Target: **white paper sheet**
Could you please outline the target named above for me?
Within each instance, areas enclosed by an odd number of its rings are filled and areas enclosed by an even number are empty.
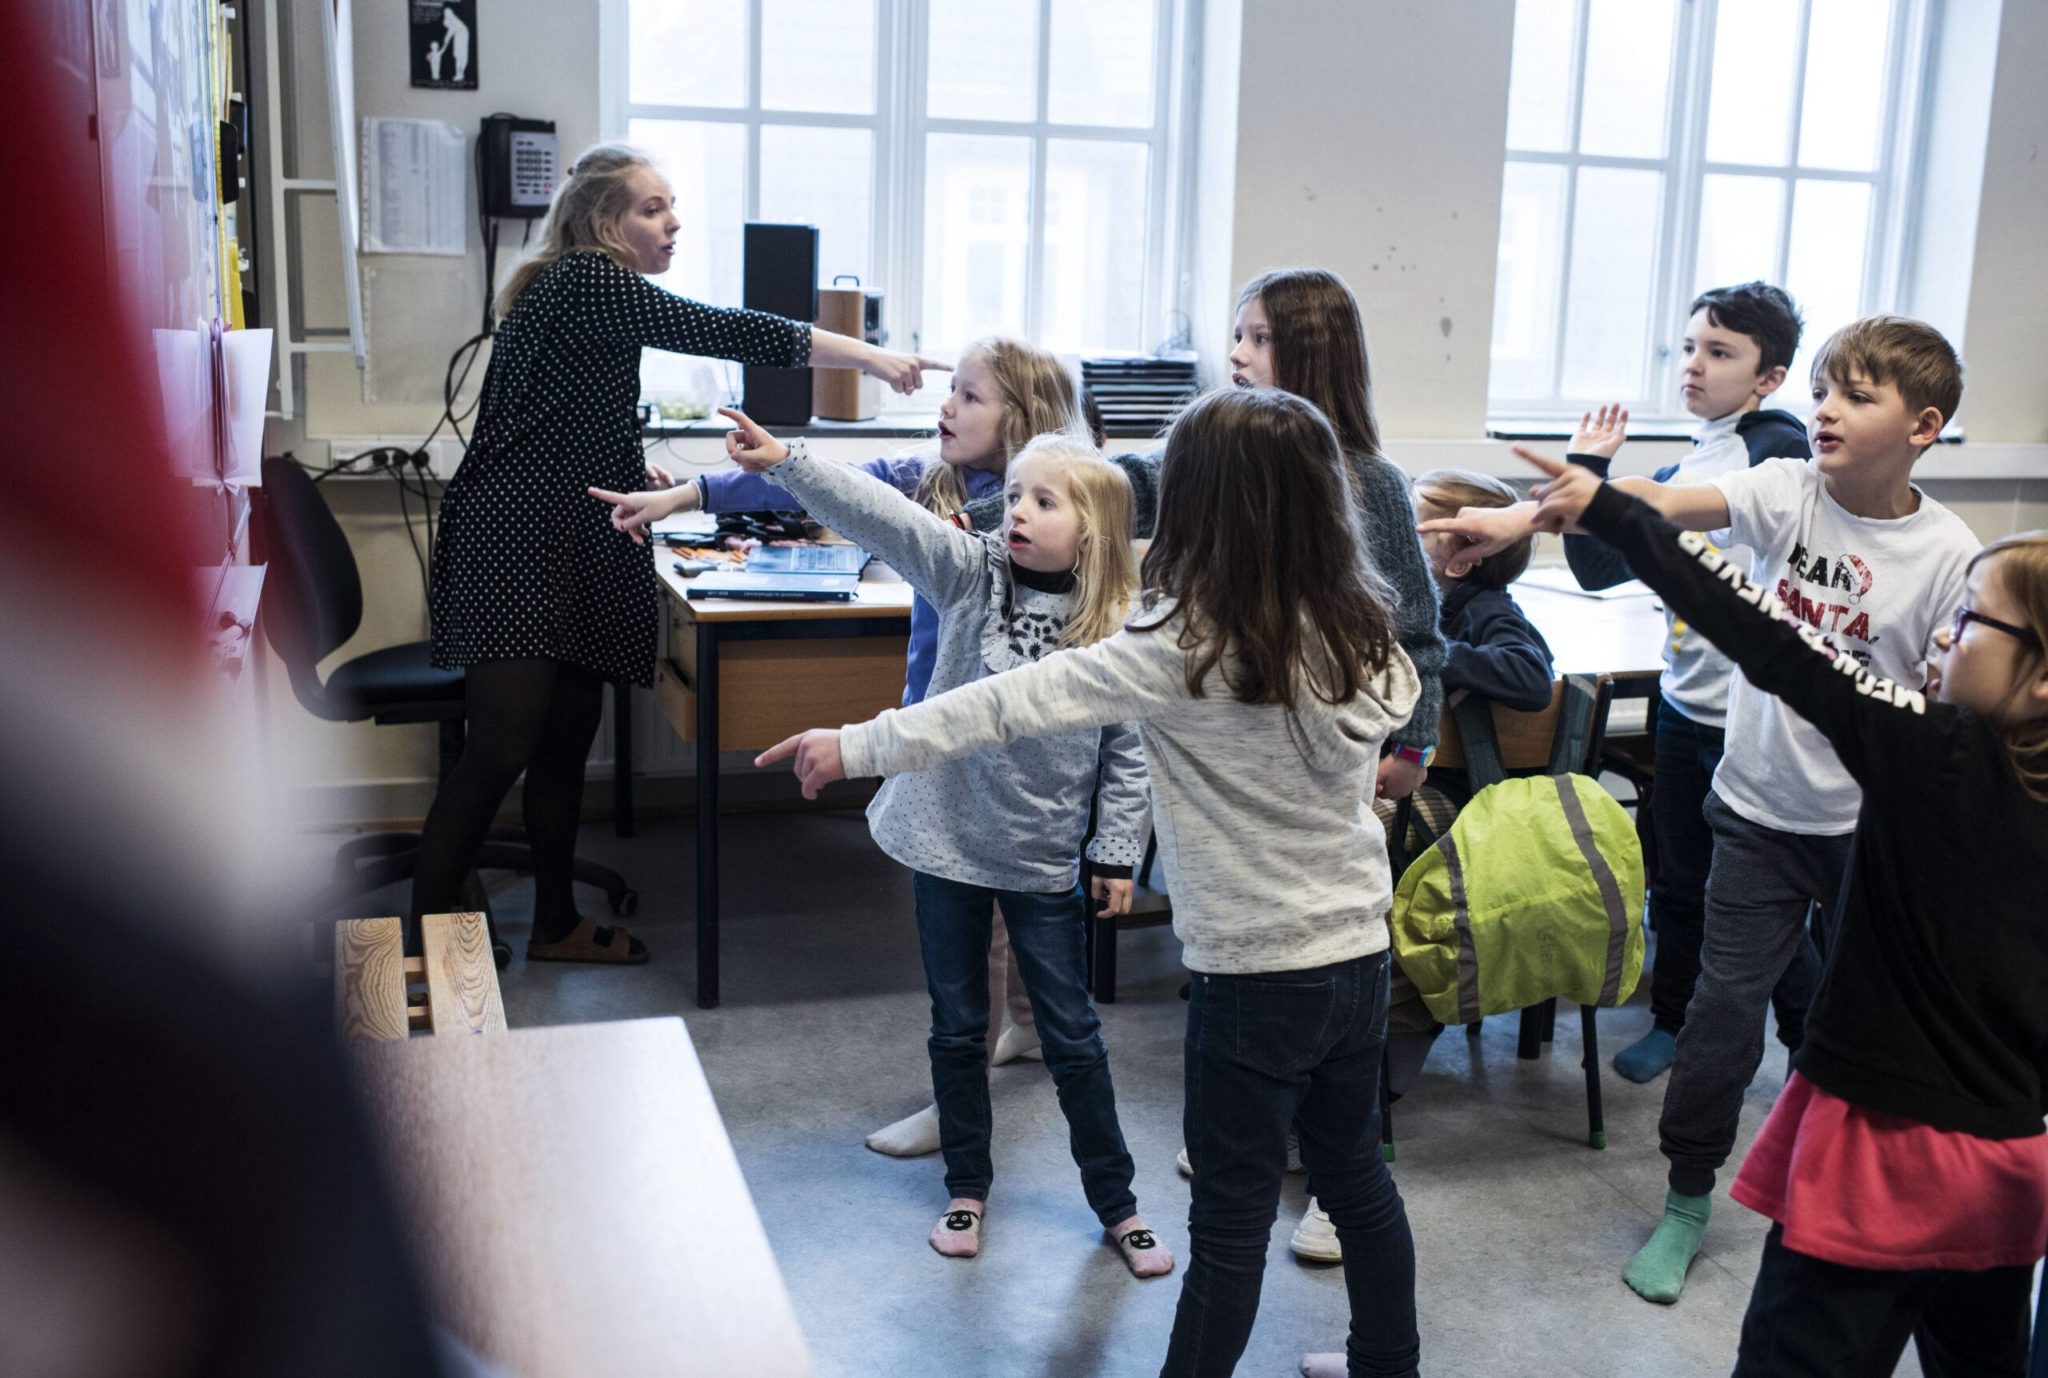
[[[365,117],[362,140],[364,211],[363,252],[461,256],[467,253],[469,171],[466,133],[443,121]]]
[[[227,331],[222,338],[227,396],[219,401],[224,411],[227,452],[223,457],[223,478],[227,481],[251,486],[261,483],[264,418],[268,395],[273,334],[268,328]]]

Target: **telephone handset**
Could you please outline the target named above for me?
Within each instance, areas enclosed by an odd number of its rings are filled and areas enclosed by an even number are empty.
[[[558,181],[559,156],[554,122],[496,114],[484,118],[478,152],[479,199],[481,214],[486,218],[534,220],[545,217]]]

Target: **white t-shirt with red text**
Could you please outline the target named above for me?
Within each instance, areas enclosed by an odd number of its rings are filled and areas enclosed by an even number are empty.
[[[1967,566],[1981,545],[1962,519],[1915,488],[1918,510],[1895,520],[1854,516],[1828,495],[1822,471],[1814,461],[1780,458],[1711,479],[1729,504],[1731,524],[1709,539],[1750,547],[1752,580],[1777,594],[1791,614],[1820,632],[1837,653],[1850,655],[1874,673],[1910,687],[1923,686],[1932,633],[1949,622],[1964,600]],[[1819,732],[1775,698],[1754,688],[1737,668],[1730,683],[1724,753],[1712,787],[1734,812],[1760,825],[1806,836],[1841,836],[1854,831],[1862,793]]]

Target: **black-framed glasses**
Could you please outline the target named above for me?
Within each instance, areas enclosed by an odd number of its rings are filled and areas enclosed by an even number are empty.
[[[2042,642],[2039,636],[2031,629],[1995,619],[1964,606],[1958,608],[1951,630],[1951,641],[1960,641],[1968,624],[1975,622],[2011,636],[2030,648],[2037,650],[2042,649]]]

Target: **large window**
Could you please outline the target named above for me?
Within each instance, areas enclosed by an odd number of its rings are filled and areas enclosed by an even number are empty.
[[[752,218],[818,225],[821,282],[846,273],[883,292],[892,345],[943,355],[988,332],[1021,334],[1059,352],[1150,349],[1163,338],[1174,300],[1168,217],[1177,169],[1169,148],[1181,0],[616,0],[606,20],[608,132],[651,150],[675,184],[683,227],[666,287],[719,304],[741,300],[741,223]],[[727,390],[730,366],[649,351],[642,366],[646,391],[704,396]]]
[[[1847,321],[1897,301],[1905,239],[1906,174],[1924,51],[1924,0],[1517,0],[1489,393],[1490,410],[1499,417],[1560,417],[1601,401],[1620,401],[1647,417],[1676,416],[1676,346],[1691,299],[1704,288],[1760,278],[1786,287],[1803,307],[1806,335],[1778,403],[1800,406],[1811,350]]]

